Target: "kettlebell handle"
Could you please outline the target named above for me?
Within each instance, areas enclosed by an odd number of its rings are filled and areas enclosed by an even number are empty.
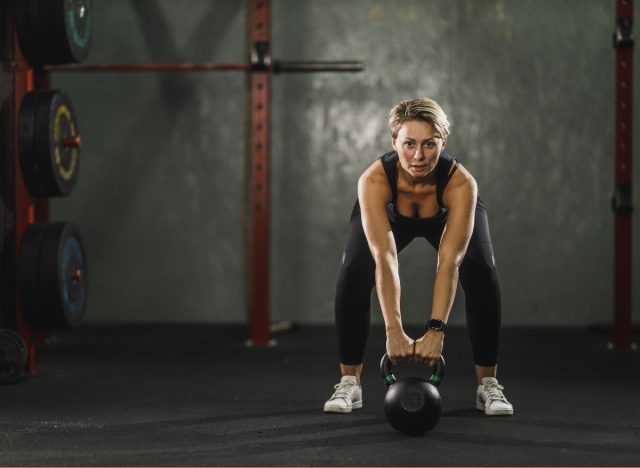
[[[381,359],[380,366],[381,375],[385,384],[389,387],[398,380],[393,373],[392,364],[389,356],[385,353]],[[439,359],[434,366],[432,375],[428,382],[435,386],[438,387],[444,377],[446,367],[444,357],[441,355]]]

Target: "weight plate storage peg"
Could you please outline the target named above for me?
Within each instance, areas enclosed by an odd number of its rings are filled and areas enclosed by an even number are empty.
[[[15,0],[16,28],[19,41],[23,54],[31,66],[70,64],[83,62],[87,57],[91,43],[93,25],[91,0]]]
[[[19,334],[12,330],[8,329],[0,329],[0,384],[16,383],[23,377],[28,356],[28,352],[26,344],[24,340]]]
[[[387,418],[392,427],[408,435],[420,435],[433,429],[439,421],[442,409],[442,399],[437,388],[444,377],[445,371],[445,362],[442,355],[434,367],[433,374],[429,380],[421,377],[405,377],[397,379],[393,373],[391,361],[386,353],[381,360],[380,369],[383,380],[388,387],[384,402],[384,411]]]
[[[30,224],[23,237],[20,250],[18,278],[23,316],[29,327],[35,330],[52,330],[76,328],[80,323],[85,311],[88,288],[86,255],[78,228],[73,223]]]
[[[20,108],[18,126],[18,143],[20,164],[24,181],[32,196],[41,197],[66,196],[73,190],[78,176],[80,164],[80,138],[74,110],[68,95],[60,90],[41,90],[30,92],[24,95]]]

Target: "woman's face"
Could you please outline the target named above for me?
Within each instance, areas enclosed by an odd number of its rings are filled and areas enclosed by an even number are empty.
[[[420,120],[411,120],[402,124],[396,137],[392,141],[393,147],[398,154],[401,167],[411,178],[422,178],[427,176],[435,169],[441,153],[446,143],[443,139],[438,136],[433,124]]]

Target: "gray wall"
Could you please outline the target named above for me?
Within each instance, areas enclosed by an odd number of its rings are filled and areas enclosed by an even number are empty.
[[[400,99],[418,96],[433,97],[444,107],[454,127],[448,147],[475,176],[488,209],[503,292],[503,323],[520,325],[579,324],[610,321],[612,314],[612,214],[609,204],[613,183],[613,0],[443,0],[426,2],[418,0],[273,0],[273,55],[279,59],[360,59],[368,66],[362,74],[281,75],[274,78],[273,100],[272,317],[308,323],[332,323],[335,276],[360,173],[390,146],[386,121],[388,109]],[[192,74],[58,74],[53,83],[67,90],[74,100],[85,144],[79,185],[70,198],[53,202],[53,218],[76,221],[82,228],[89,253],[91,290],[87,321],[245,322],[242,244],[242,166],[244,142],[243,73]],[[245,18],[242,0],[112,0],[95,2],[96,28],[89,63],[168,61],[244,62]],[[400,255],[404,320],[421,324],[429,313],[436,256],[426,242],[416,242]],[[464,296],[459,293],[451,317],[452,323],[464,323]],[[634,318],[638,319],[639,300],[635,297]]]

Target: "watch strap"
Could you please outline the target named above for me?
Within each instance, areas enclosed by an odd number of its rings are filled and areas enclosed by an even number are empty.
[[[444,321],[436,319],[430,319],[427,323],[427,329],[429,330],[446,332],[447,328],[447,326],[444,322]]]

